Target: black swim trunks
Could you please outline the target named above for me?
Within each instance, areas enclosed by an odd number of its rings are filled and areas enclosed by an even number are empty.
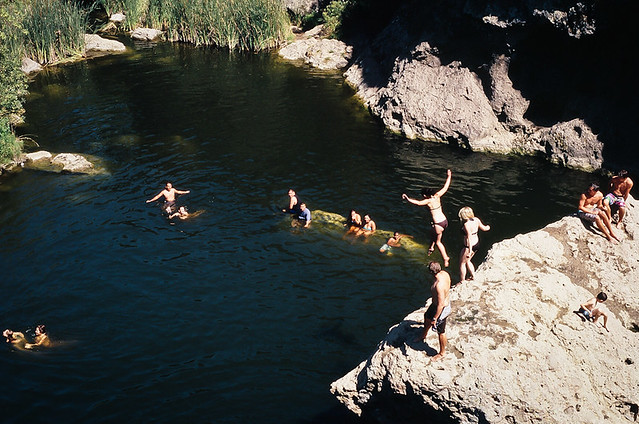
[[[443,334],[445,333],[447,318],[451,314],[451,309],[450,305],[446,305],[442,311],[439,319],[435,322],[433,322],[433,327],[437,332],[439,334]],[[425,323],[427,320],[434,321],[434,316],[436,312],[436,305],[432,303],[424,314],[424,319]]]

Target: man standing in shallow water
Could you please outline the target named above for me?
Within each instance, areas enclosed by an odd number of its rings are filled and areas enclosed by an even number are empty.
[[[613,232],[611,224],[602,202],[603,198],[603,194],[598,190],[599,186],[595,183],[591,183],[587,190],[581,194],[578,211],[577,213],[580,218],[589,222],[595,223],[609,241],[613,243],[613,239],[619,241],[619,240]]]
[[[446,321],[451,312],[450,299],[451,278],[447,272],[442,270],[441,265],[437,262],[431,262],[429,265],[429,271],[435,276],[435,280],[431,288],[431,296],[432,302],[430,306],[424,314],[424,329],[417,341],[425,341],[428,332],[431,328],[438,333],[440,349],[438,354],[433,356],[432,360],[439,360],[445,355],[447,344],[447,338],[445,334]]]
[[[173,214],[175,207],[176,194],[186,194],[190,193],[190,190],[183,191],[173,188],[172,183],[167,182],[164,190],[163,190],[152,198],[146,201],[146,203],[154,202],[164,195],[165,200],[164,202],[163,209],[169,214]]]

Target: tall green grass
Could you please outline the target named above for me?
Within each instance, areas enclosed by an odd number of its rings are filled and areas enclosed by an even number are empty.
[[[290,22],[281,0],[99,0],[108,13],[122,12],[126,15],[125,28],[130,30],[140,26],[152,27],[166,31],[168,40],[187,42],[199,45],[215,45],[244,50],[261,50],[277,46],[290,35]]]
[[[0,0],[0,164],[8,162],[21,152],[21,141],[14,135],[12,125],[23,114],[22,103],[27,89],[26,79],[20,69],[21,61],[22,44],[19,37],[25,33],[22,27],[22,8],[12,0]]]
[[[82,55],[84,51],[84,36],[88,23],[88,13],[78,4],[72,1],[62,0],[30,0],[25,2],[23,26],[27,33],[24,39],[24,47],[26,55],[42,64],[46,64],[62,60],[68,57]]]

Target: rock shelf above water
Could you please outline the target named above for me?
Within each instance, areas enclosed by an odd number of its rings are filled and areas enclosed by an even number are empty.
[[[446,421],[464,423],[603,423],[632,423],[637,417],[639,401],[639,243],[639,212],[636,201],[631,197],[624,230],[616,230],[622,243],[612,244],[596,231],[585,226],[578,217],[568,216],[540,230],[517,236],[494,245],[479,268],[476,281],[455,286],[451,292],[453,313],[447,322],[448,354],[441,362],[431,362],[430,357],[438,347],[437,337],[431,332],[426,343],[413,342],[422,328],[424,308],[410,313],[402,322],[391,328],[374,353],[349,373],[331,385],[331,392],[352,411],[358,414],[392,417],[391,422],[401,422],[406,411],[419,411],[429,417],[444,416]],[[580,304],[600,291],[608,293],[609,333],[599,324],[584,321],[575,312]]]

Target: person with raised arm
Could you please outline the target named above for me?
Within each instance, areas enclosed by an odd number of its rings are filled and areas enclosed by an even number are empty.
[[[460,283],[466,282],[467,270],[470,274],[469,280],[474,279],[475,268],[471,261],[472,258],[478,249],[479,243],[479,239],[478,234],[479,230],[484,231],[490,231],[490,226],[483,223],[479,218],[475,217],[473,210],[469,207],[464,207],[459,211],[458,215],[463,224],[461,231],[463,236],[463,246],[460,255]]]
[[[432,188],[424,188],[421,192],[423,199],[414,199],[409,197],[405,194],[402,194],[402,199],[406,200],[411,203],[420,206],[427,206],[431,213],[432,218],[431,229],[431,244],[427,254],[431,255],[437,245],[444,261],[444,266],[448,268],[450,259],[447,253],[444,245],[442,241],[443,232],[448,226],[448,221],[442,210],[441,198],[447,191],[451,182],[452,172],[448,168],[446,181],[443,187],[439,190]]]

